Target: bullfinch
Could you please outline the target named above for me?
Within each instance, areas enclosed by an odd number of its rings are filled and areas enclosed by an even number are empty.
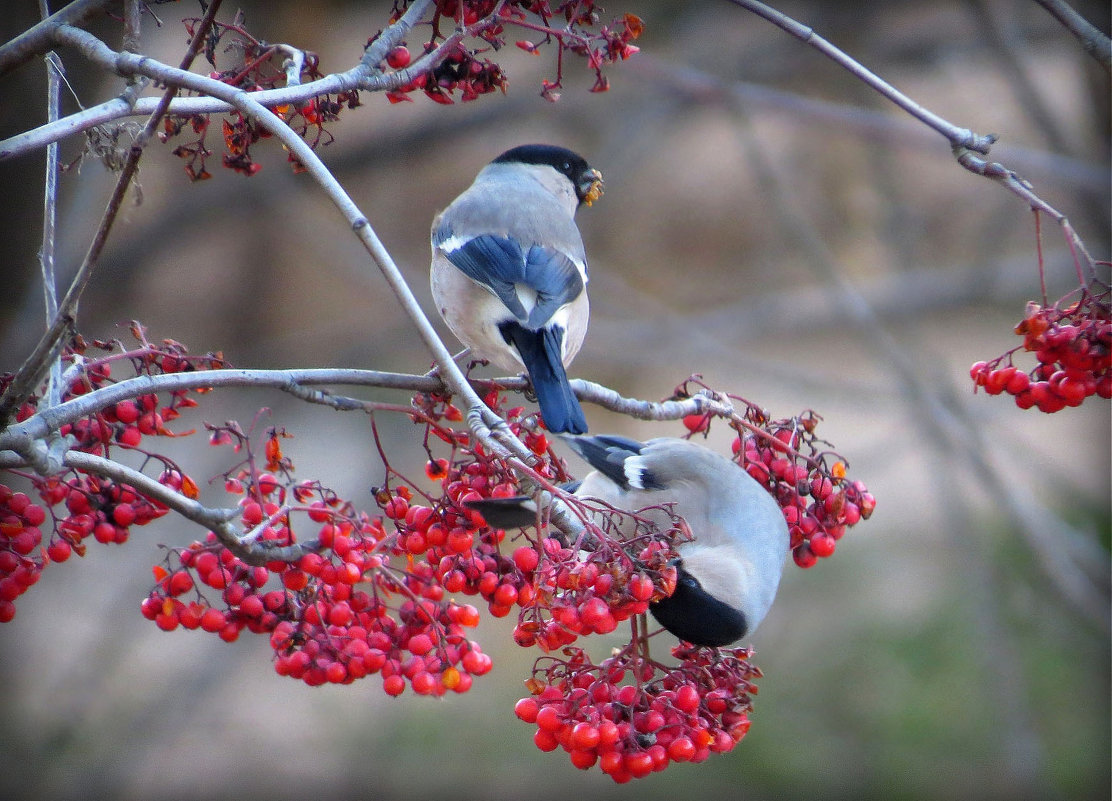
[[[453,333],[478,357],[510,370],[525,369],[531,381],[547,428],[552,432],[584,433],[587,429],[584,413],[569,385],[565,370],[581,347],[586,332],[589,308],[586,290],[588,276],[584,245],[573,215],[581,204],[590,205],[602,195],[602,175],[575,152],[556,146],[531,143],[508,150],[481,170],[471,185],[432,221],[431,289],[437,309]]]
[[[788,528],[779,506],[767,490],[733,461],[692,441],[663,437],[643,443],[620,436],[600,435],[562,438],[594,468],[573,491],[578,498],[600,500],[620,510],[639,513],[663,529],[670,526],[670,516],[658,506],[672,503],[674,512],[686,520],[694,540],[678,544],[677,587],[671,596],[650,604],[650,612],[659,623],[678,638],[697,645],[721,647],[752,634],[772,606],[789,549]],[[482,513],[488,524],[501,528],[525,527],[534,522],[536,509],[531,498],[491,499],[468,504]]]

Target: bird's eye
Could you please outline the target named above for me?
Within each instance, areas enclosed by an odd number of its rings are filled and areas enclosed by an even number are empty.
[[[569,162],[564,162],[561,168],[565,171],[570,171],[571,166]]]

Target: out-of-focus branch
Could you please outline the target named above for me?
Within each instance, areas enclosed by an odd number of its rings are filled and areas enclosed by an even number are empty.
[[[143,129],[133,142],[92,242],[71,284],[48,326],[29,358],[22,364],[8,388],[0,398],[0,426],[5,423],[31,392],[39,385],[46,370],[57,360],[67,335],[72,332],[79,301],[92,275],[135,173],[146,144],[154,133],[177,89],[170,88],[164,92],[161,101]],[[181,63],[181,70],[188,69],[197,54],[223,0],[212,0],[201,23],[196,29]],[[60,26],[55,32],[63,29],[78,30],[67,26]]]
[[[42,246],[40,252],[40,260],[46,317],[46,325],[50,325],[57,315],[58,305],[55,264],[55,247],[59,165],[58,144],[52,143],[47,149],[45,162]],[[60,115],[61,84],[64,70],[60,60],[54,52],[50,50],[45,57],[47,68],[47,117],[49,122],[56,121]],[[61,363],[55,358],[51,363],[51,372],[47,398],[49,405],[57,405],[60,399]],[[40,13],[45,18],[49,17],[49,10],[46,0],[39,0]]]
[[[1064,26],[1082,45],[1084,50],[1097,60],[1108,73],[1112,74],[1112,40],[1085,19],[1064,0],[1034,0]]]
[[[1009,36],[1004,27],[1011,21],[995,13],[987,0],[964,0],[979,29],[983,39],[996,54],[1004,77],[1011,85],[1019,102],[1043,136],[1046,142],[1052,146],[1056,145],[1067,153],[1072,151],[1070,139],[1066,134],[1036,88],[1029,74],[1015,36]]]
[[[630,74],[650,81],[654,87],[665,86],[695,102],[713,101],[744,104],[752,111],[783,113],[810,125],[835,126],[840,130],[867,142],[876,142],[890,148],[924,148],[938,144],[934,134],[911,118],[860,106],[833,102],[750,82],[724,79],[694,67],[669,62],[643,52],[625,68]],[[993,150],[1027,173],[1037,173],[1045,179],[1093,194],[1105,193],[1107,187],[1107,166],[1040,149],[1029,148],[1009,143],[998,143]],[[145,101],[141,100],[135,109],[140,109]],[[110,103],[123,103],[118,99]]]
[[[109,4],[113,0],[75,0],[65,7],[0,47],[0,77],[38,55],[45,55],[51,48],[53,41],[53,30],[60,25],[78,25]]]

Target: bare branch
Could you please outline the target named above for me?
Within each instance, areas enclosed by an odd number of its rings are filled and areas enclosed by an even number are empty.
[[[45,169],[42,247],[40,257],[47,327],[58,316],[58,304],[55,269],[55,248],[59,161],[57,144],[53,143],[47,148]],[[61,81],[63,68],[60,60],[52,50],[46,57],[48,77],[47,96],[47,115],[49,121],[55,121],[59,118]],[[50,381],[47,396],[49,405],[58,405],[61,393],[61,362],[56,358],[51,361]],[[45,0],[40,0],[40,7],[45,17],[48,13]]]
[[[79,25],[111,2],[113,0],[76,0],[67,6],[0,47],[0,77],[38,55],[45,55],[51,48],[53,31],[59,24]]]
[[[1097,60],[1106,72],[1112,73],[1112,40],[1085,19],[1064,0],[1034,0],[1059,21],[1082,45],[1084,50]]]
[[[901,108],[947,138],[952,146],[965,148],[986,155],[997,137],[993,134],[981,135],[970,130],[956,126],[923,107],[848,55],[799,22],[756,0],[728,0],[733,3],[763,18],[822,53]]]

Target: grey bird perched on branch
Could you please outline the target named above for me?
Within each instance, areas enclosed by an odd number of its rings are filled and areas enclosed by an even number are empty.
[[[478,357],[514,371],[524,367],[530,378],[547,428],[554,432],[585,433],[587,426],[581,406],[570,388],[565,370],[579,350],[586,332],[589,309],[586,291],[588,276],[583,242],[573,216],[582,203],[590,205],[602,195],[602,176],[580,156],[562,147],[536,144],[514,147],[483,168],[471,185],[432,221],[431,289],[437,309],[454,334]]]

